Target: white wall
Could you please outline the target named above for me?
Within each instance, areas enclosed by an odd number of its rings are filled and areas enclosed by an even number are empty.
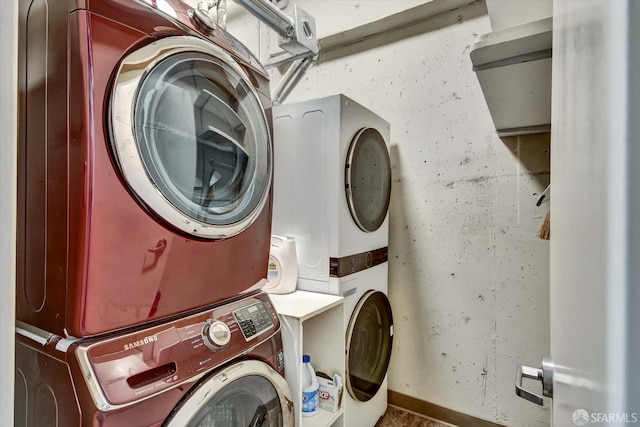
[[[17,2],[0,0],[0,57],[4,60],[0,61],[0,129],[0,340],[3,344],[0,353],[0,420],[0,426],[13,425],[14,365],[15,285],[15,229],[16,181],[17,105],[17,80],[16,76],[17,66]]]
[[[491,31],[484,1],[455,11],[322,54],[286,102],[293,102],[343,92],[391,121],[393,176],[390,240],[390,296],[395,318],[394,354],[389,374],[389,389],[458,411],[509,426],[549,425],[549,407],[540,408],[515,396],[513,384],[517,362],[538,366],[542,357],[549,354],[549,243],[535,238],[548,206],[535,207],[537,196],[549,181],[549,135],[544,135],[498,139],[468,55],[476,36]],[[428,2],[358,1],[300,1],[296,2],[316,18],[320,38],[365,24],[380,25],[376,20]],[[256,42],[258,30],[245,24],[235,28],[231,19],[227,29],[250,45],[260,44],[261,59],[267,60],[269,51],[278,51],[275,35]],[[434,6],[445,2],[434,0]]]

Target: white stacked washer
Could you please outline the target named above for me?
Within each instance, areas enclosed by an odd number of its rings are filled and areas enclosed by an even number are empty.
[[[387,387],[386,374],[391,353],[393,322],[388,297],[388,211],[391,187],[391,169],[389,155],[390,124],[368,109],[342,94],[273,108],[274,139],[273,234],[295,236],[299,266],[298,289],[344,296],[345,329],[347,353],[346,393],[344,422],[345,426],[373,426],[384,413],[387,405]]]

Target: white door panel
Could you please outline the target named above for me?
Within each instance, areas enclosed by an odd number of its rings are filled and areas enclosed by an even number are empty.
[[[640,422],[640,369],[637,362],[640,354],[640,316],[637,311],[640,301],[640,227],[635,219],[640,217],[640,146],[637,142],[640,121],[640,4],[634,0],[556,0],[554,4],[553,45],[551,175],[551,226],[550,257],[551,367],[546,371],[525,369],[524,377],[543,376],[553,370],[552,426],[597,425],[624,425]]]
[[[626,2],[571,2],[557,3],[554,10],[554,34],[551,178],[552,197],[551,284],[551,347],[555,368],[553,412],[553,425],[571,425],[574,411],[584,408],[588,413],[621,410],[611,400],[619,401],[623,392],[621,371],[615,369],[624,366],[624,264],[626,241],[623,228],[625,221],[624,168],[620,158],[626,144],[624,132],[624,93],[616,93],[624,84],[624,57],[613,55],[620,45],[625,20],[620,15]]]

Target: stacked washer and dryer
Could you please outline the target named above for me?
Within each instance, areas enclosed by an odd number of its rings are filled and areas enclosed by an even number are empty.
[[[390,124],[365,107],[343,95],[274,107],[274,196],[273,229],[275,234],[295,237],[298,262],[298,289],[344,296],[344,325],[346,358],[344,426],[373,426],[384,413],[387,406],[387,384],[386,375],[391,355],[393,332],[393,320],[388,296],[388,212],[391,190],[391,170],[389,154]]]
[[[284,369],[280,321],[267,295],[263,293],[271,236],[271,182],[272,178],[271,107],[267,74],[250,52],[224,30],[210,26],[206,18],[178,0],[71,0],[52,3],[45,0],[20,0],[19,124],[16,376],[16,426],[193,426],[230,425],[293,426],[293,406],[283,374]]]

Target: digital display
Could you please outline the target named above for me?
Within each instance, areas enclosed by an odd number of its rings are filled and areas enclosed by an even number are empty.
[[[246,340],[249,340],[256,336],[262,332],[273,327],[273,322],[262,302],[260,302],[235,311],[234,310],[233,314]]]

